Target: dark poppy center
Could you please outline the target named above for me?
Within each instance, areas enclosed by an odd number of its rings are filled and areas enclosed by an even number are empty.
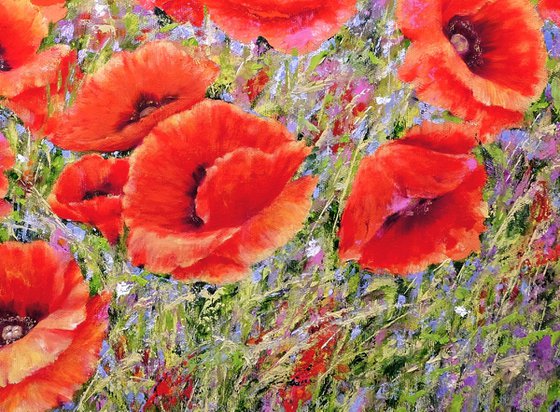
[[[484,62],[482,54],[481,39],[473,23],[466,18],[461,16],[454,16],[449,22],[446,28],[445,33],[455,49],[469,68],[474,69],[482,66]]]
[[[187,213],[186,223],[193,226],[197,228],[203,225],[204,223],[203,219],[198,216],[196,210],[196,205],[194,201],[196,198],[198,191],[198,189],[206,176],[206,167],[203,165],[199,165],[192,174],[193,181],[193,185],[187,193],[188,196],[193,200],[192,204]]]
[[[5,50],[0,44],[0,71],[10,71],[12,68],[10,64],[8,62],[5,57]]]
[[[422,216],[427,215],[430,211],[434,202],[438,199],[430,199],[421,198],[417,199],[413,199],[407,206],[400,210],[388,216],[383,223],[383,224],[377,233],[377,236],[381,236],[395,224],[399,220],[403,218],[409,218]]]
[[[118,125],[119,130],[123,129],[128,125],[139,122],[142,119],[150,115],[158,109],[171,103],[177,100],[179,98],[174,95],[169,95],[159,98],[150,94],[141,94],[134,105],[134,110],[132,114]]]
[[[88,191],[84,194],[83,199],[84,200],[90,200],[94,198],[99,197],[109,196],[110,194],[109,192],[102,190],[97,190],[93,191]]]
[[[0,313],[0,347],[8,345],[26,336],[33,328],[37,323],[36,319],[29,317],[23,317],[9,313]]]

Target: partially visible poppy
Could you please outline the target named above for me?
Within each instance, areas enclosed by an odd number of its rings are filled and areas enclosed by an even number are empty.
[[[157,7],[162,10],[175,21],[182,23],[190,22],[195,26],[199,27],[202,25],[204,18],[204,6],[202,0],[138,0],[139,4],[146,9],[153,9]]]
[[[469,152],[476,142],[472,129],[450,124],[425,124],[411,130],[405,138],[384,145],[371,156],[362,160],[342,217],[340,233],[340,257],[344,260],[356,260],[366,268],[376,271],[384,271],[404,275],[425,269],[428,265],[438,263],[448,258],[459,260],[480,249],[479,235],[483,232],[486,206],[481,197],[486,178],[484,169]]]
[[[279,394],[282,400],[282,405],[286,412],[297,412],[300,406],[312,399],[313,393],[309,387],[317,381],[320,376],[326,372],[329,362],[336,347],[337,339],[337,335],[339,335],[339,327],[332,325],[320,325],[323,327],[310,340],[310,347],[303,351],[295,366],[289,385],[285,388],[279,389]]]
[[[59,58],[59,66],[56,71],[57,76],[52,83],[38,87],[32,87],[11,98],[4,103],[6,107],[10,108],[36,136],[41,136],[48,133],[49,125],[53,118],[57,116],[63,111],[66,101],[66,93],[71,90],[76,81],[81,77],[81,72],[77,64],[77,53],[69,48],[62,47],[57,49],[60,53]],[[74,72],[73,76],[70,75]]]
[[[540,14],[543,19],[550,20],[560,27],[560,2],[557,0],[540,0],[538,4],[538,9]]]
[[[133,52],[119,52],[103,67],[86,79],[85,83],[79,90],[75,102],[58,121],[51,138],[54,144],[66,149],[80,151],[99,151],[106,152],[118,150],[127,150],[137,146],[156,124],[171,115],[187,109],[204,98],[207,88],[217,76],[218,70],[217,65],[197,53],[177,43],[166,41],[158,41],[145,44]]]
[[[263,92],[270,79],[269,75],[266,68],[261,68],[255,76],[249,79],[246,83],[244,89],[248,97],[250,103],[253,104],[261,93]]]
[[[533,100],[539,96],[546,83],[546,51],[541,31],[542,23],[531,2],[524,0],[456,0],[452,1],[434,0],[398,0],[397,19],[402,31],[412,42],[399,74],[402,79],[413,84],[419,98],[433,105],[444,108],[460,118],[479,123],[483,139],[488,140],[503,128],[519,125],[523,119],[523,114]]]
[[[66,4],[65,6],[66,0],[31,0],[32,3],[40,8],[42,14],[51,22],[57,22],[65,17],[67,13]]]
[[[0,335],[0,411],[43,411],[57,406],[72,399],[74,393],[94,372],[108,324],[107,307],[110,295],[106,294],[92,298],[78,266],[71,256],[54,250],[46,242],[39,241],[28,244],[9,242],[0,245]]]
[[[122,199],[123,189],[128,177],[129,165],[127,159],[105,159],[99,155],[94,154],[83,157],[77,161],[66,166],[57,181],[48,200],[53,212],[62,218],[86,223],[97,227],[111,243],[115,243],[123,229],[122,216]]]
[[[290,53],[295,49],[300,53],[308,53],[318,48],[323,42],[336,34],[340,29],[356,12],[356,0],[302,0],[294,1],[278,0],[274,1],[266,0],[205,0],[204,3],[207,7],[212,20],[229,35],[238,40],[245,42],[255,41],[259,36],[264,37],[271,46],[282,52]]]
[[[301,227],[310,209],[310,196],[316,184],[316,178],[308,176],[292,181],[294,175],[309,151],[302,142],[297,142],[284,126],[277,122],[257,117],[226,103],[217,101],[203,101],[189,110],[171,117],[160,123],[134,152],[131,158],[130,178],[125,187],[124,210],[125,221],[130,230],[128,241],[128,253],[135,265],[144,265],[149,270],[159,273],[169,273],[181,280],[202,280],[215,283],[237,280],[249,274],[251,265],[269,256],[277,249],[289,241]]]
[[[311,400],[313,395],[311,386],[317,382],[319,378],[329,370],[329,365],[332,360],[341,332],[340,327],[332,323],[333,317],[327,314],[335,308],[335,301],[331,296],[322,306],[312,312],[312,319],[316,319],[317,323],[310,326],[307,330],[309,334],[306,344],[306,349],[300,353],[292,371],[291,378],[287,385],[279,390],[279,395],[282,401],[285,412],[295,412],[299,410],[300,406]]]
[[[150,394],[144,406],[144,411],[160,410],[160,408],[167,410],[172,410],[178,406],[179,402],[184,403],[190,403],[195,387],[195,382],[192,375],[188,371],[188,361],[184,361],[182,364],[158,373],[157,382],[155,386],[150,390]]]
[[[7,193],[9,184],[8,180],[4,173],[8,169],[12,168],[15,162],[15,159],[10,147],[9,143],[4,136],[0,132],[0,218],[5,216],[11,212],[12,208],[10,204],[3,199]]]
[[[27,1],[15,0],[3,0],[0,4],[0,96],[12,98],[30,89],[44,87],[57,81],[60,63],[62,58],[69,53],[69,47],[64,45],[54,46],[40,52],[38,50],[44,37],[48,34],[48,22],[37,7]]]

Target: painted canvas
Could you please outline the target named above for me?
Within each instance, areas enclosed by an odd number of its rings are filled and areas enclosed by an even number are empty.
[[[347,411],[560,411],[560,1],[547,0],[0,0],[0,412]]]

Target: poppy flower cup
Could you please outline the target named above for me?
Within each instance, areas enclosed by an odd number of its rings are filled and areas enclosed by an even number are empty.
[[[48,22],[37,7],[28,1],[16,0],[1,0],[0,5],[0,96],[11,99],[31,89],[44,88],[57,82],[62,59],[70,53],[70,47],[63,45],[57,45],[38,52],[42,39],[48,35]]]
[[[480,249],[479,235],[483,232],[486,206],[481,197],[486,178],[484,169],[469,152],[475,143],[474,132],[456,125],[447,124],[441,125],[425,124],[411,130],[405,138],[382,146],[372,155],[362,160],[342,217],[340,233],[340,259],[345,260],[356,260],[367,269],[404,275],[425,269],[428,265],[438,263],[446,259],[459,260]]]
[[[0,245],[0,339],[0,410],[15,412],[41,411],[49,409],[71,400],[74,393],[94,372],[99,356],[99,352],[108,326],[107,311],[109,295],[91,297],[78,266],[71,257],[53,249],[46,242],[35,242],[28,244],[8,242]]]
[[[207,88],[214,80],[218,73],[218,67],[197,52],[170,41],[158,41],[145,44],[133,52],[119,52],[104,66],[85,80],[85,84],[79,89],[75,102],[58,120],[53,126],[52,142],[65,149],[77,151],[97,151],[106,152],[131,149],[138,145],[156,124],[171,115],[187,109],[204,98]]]
[[[128,251],[133,263],[158,273],[170,273],[179,280],[203,280],[214,284],[237,280],[249,274],[251,265],[267,257],[290,240],[302,226],[310,209],[312,192],[318,179],[306,176],[296,180],[292,178],[310,151],[302,142],[295,141],[292,135],[279,123],[246,113],[232,105],[217,101],[203,101],[189,110],[171,117],[160,123],[134,152],[131,158],[130,177],[125,187],[124,210],[125,223],[129,229]]]
[[[8,191],[9,183],[7,178],[4,173],[6,171],[10,169],[14,166],[15,159],[8,142],[4,136],[0,133],[0,218],[4,217],[10,213],[12,209],[11,205],[3,199]]]
[[[478,122],[483,140],[489,140],[503,128],[519,125],[527,108],[541,93],[546,83],[546,51],[541,30],[542,22],[530,1],[524,0],[398,0],[397,21],[404,35],[412,41],[404,63],[398,72],[402,80],[412,83],[419,98],[431,104],[448,110],[455,115],[465,120]]]
[[[336,34],[340,29],[356,12],[356,0],[300,0],[296,1],[286,0],[205,0],[204,3],[207,7],[211,19],[223,30],[237,40],[248,42],[256,40],[259,36],[263,36],[271,46],[284,53],[291,53],[294,48],[300,53],[308,53],[318,48],[323,42]]]
[[[128,159],[105,159],[99,155],[94,154],[83,157],[77,161],[66,166],[56,183],[48,200],[52,209],[59,217],[89,224],[98,228],[110,243],[116,243],[123,227],[122,216],[122,202],[123,188],[128,178],[129,164]]]

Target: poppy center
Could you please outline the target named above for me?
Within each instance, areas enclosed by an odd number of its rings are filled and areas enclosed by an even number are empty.
[[[0,44],[0,71],[10,71],[12,68],[10,64],[7,61],[5,57],[5,50]]]
[[[37,321],[30,317],[23,317],[12,314],[5,313],[0,315],[0,347],[10,344],[26,336],[37,323]]]
[[[481,39],[474,25],[467,18],[460,16],[454,16],[449,22],[445,31],[449,40],[459,55],[467,65],[469,68],[474,69],[482,66],[484,62],[482,55]]]
[[[431,209],[433,204],[437,199],[431,199],[422,198],[418,199],[410,199],[405,207],[388,216],[383,223],[383,224],[377,233],[378,237],[382,235],[394,225],[398,220],[402,218],[423,216],[429,213]]]
[[[160,108],[169,104],[177,100],[179,98],[174,95],[168,95],[161,98],[148,94],[141,94],[134,105],[134,112],[118,126],[119,130],[123,129],[128,125],[139,122],[143,118],[147,117]]]
[[[186,223],[191,225],[197,228],[201,226],[205,223],[201,217],[197,215],[196,208],[195,200],[198,192],[198,189],[206,176],[206,167],[203,165],[199,165],[192,174],[192,176],[194,183],[190,190],[188,191],[187,195],[193,200],[192,204],[189,209],[187,214]]]
[[[84,194],[83,199],[84,200],[90,200],[96,197],[110,196],[109,195],[111,194],[109,192],[101,190],[97,190],[93,191],[88,191]]]

